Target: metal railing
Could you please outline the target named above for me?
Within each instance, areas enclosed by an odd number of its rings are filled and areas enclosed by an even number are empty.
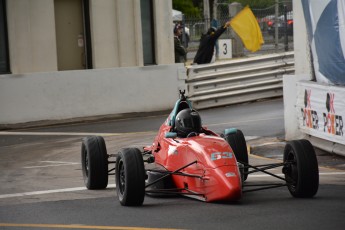
[[[197,109],[215,107],[267,98],[277,97],[283,95],[283,87],[282,78],[284,74],[294,74],[294,52],[284,52],[286,53],[273,54],[257,56],[249,58],[240,59],[205,65],[193,65],[187,67],[187,78],[186,82],[188,89],[189,98],[193,105]]]

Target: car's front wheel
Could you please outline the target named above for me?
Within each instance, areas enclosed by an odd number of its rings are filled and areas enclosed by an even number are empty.
[[[285,165],[283,169],[284,175],[285,173],[285,178],[288,184],[288,188],[293,197],[297,197],[306,198],[315,196],[318,190],[319,182],[319,177],[318,164],[315,152],[313,147],[308,140],[295,140],[287,143],[284,150],[284,161]]]
[[[126,206],[139,206],[143,204],[145,193],[145,172],[143,158],[141,153],[139,149],[135,148],[125,148],[120,151],[117,156],[116,163],[115,178],[117,195],[121,205]]]

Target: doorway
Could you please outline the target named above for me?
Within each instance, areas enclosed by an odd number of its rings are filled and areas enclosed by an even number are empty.
[[[89,30],[89,15],[88,0],[54,0],[55,20],[56,34],[57,54],[58,70],[74,70],[90,68],[91,63],[90,62],[91,52],[88,48],[90,47]]]

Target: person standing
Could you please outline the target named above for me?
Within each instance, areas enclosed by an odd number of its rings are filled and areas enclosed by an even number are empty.
[[[175,58],[175,63],[184,63],[186,60],[186,56],[187,52],[185,48],[183,46],[180,39],[182,33],[182,29],[180,25],[178,24],[177,23],[174,27],[174,40]]]
[[[217,40],[226,30],[230,25],[230,21],[228,21],[221,27],[217,29],[214,27],[209,28],[206,34],[201,35],[200,43],[199,47],[194,59],[193,63],[200,64],[206,64],[211,62],[214,51],[214,48]]]

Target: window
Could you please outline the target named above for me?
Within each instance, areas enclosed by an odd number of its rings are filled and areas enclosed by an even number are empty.
[[[142,0],[140,1],[141,5],[141,13],[142,33],[143,51],[144,65],[151,65],[156,64],[155,62],[154,41],[154,37],[153,16],[153,7],[152,0]]]
[[[7,31],[6,9],[5,1],[6,0],[0,0],[0,74],[3,74],[10,73],[9,64],[8,42]]]

